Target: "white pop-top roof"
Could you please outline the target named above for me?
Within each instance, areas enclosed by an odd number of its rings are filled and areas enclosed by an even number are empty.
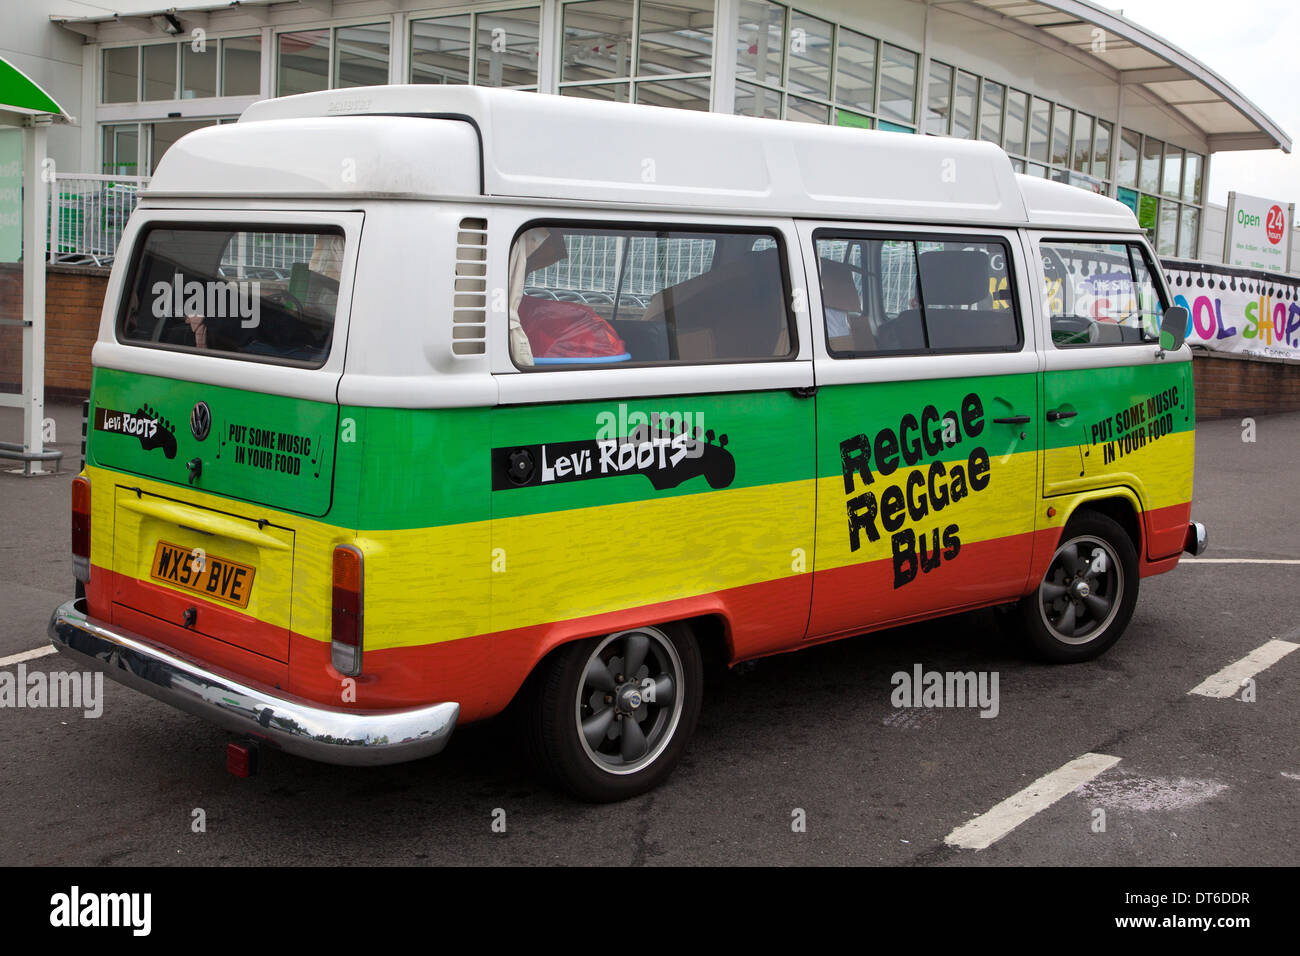
[[[250,106],[238,123],[206,128],[183,137],[166,153],[153,178],[149,195],[406,196],[417,198],[551,198],[574,204],[613,203],[658,208],[826,218],[1136,230],[1136,219],[1123,204],[1070,186],[1016,175],[1005,152],[989,143],[823,126],[467,86],[385,86],[323,92],[266,100]]]

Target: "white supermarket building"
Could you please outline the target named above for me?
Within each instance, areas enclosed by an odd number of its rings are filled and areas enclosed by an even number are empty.
[[[191,129],[234,120],[255,100],[300,92],[386,83],[470,83],[764,117],[990,140],[1003,145],[1018,170],[1110,195],[1133,207],[1161,255],[1218,260],[1222,253],[1223,209],[1207,205],[1206,184],[1215,152],[1291,148],[1290,137],[1223,77],[1144,27],[1086,0],[813,0],[791,3],[757,0],[511,0],[466,3],[431,0],[241,0],[160,6],[160,0],[7,0],[0,12],[0,54],[47,90],[77,122],[50,128],[47,147],[60,173],[149,177],[168,148]]]

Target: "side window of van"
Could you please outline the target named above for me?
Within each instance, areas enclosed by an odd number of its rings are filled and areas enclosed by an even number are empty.
[[[629,229],[549,224],[527,228],[515,239],[510,258],[510,338],[513,361],[521,368],[569,368],[593,365],[701,363],[787,359],[795,354],[782,252],[777,236],[769,233]]]
[[[1001,239],[991,239],[828,236],[820,233],[816,241],[828,349],[833,357],[844,358],[897,354],[1019,350],[1023,341],[1012,290],[1009,249]]]
[[[332,340],[343,260],[344,237],[341,230],[254,231],[217,227],[154,227],[144,234],[137,246],[117,325],[119,342],[212,355],[319,367],[327,358]]]
[[[1053,343],[1062,348],[1108,345],[1151,343],[1159,340],[1159,327],[1165,304],[1139,243],[1043,242],[1040,247],[1044,271],[1044,292]]]

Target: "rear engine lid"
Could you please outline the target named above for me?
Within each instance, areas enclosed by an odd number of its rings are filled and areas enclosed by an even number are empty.
[[[126,608],[280,662],[288,661],[295,534],[291,529],[118,485],[114,491],[113,554],[112,561],[114,610]]]

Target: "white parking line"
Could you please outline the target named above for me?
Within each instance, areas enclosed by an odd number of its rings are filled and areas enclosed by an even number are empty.
[[[1094,753],[1087,753],[1038,779],[1017,793],[1001,802],[985,813],[954,829],[945,839],[946,844],[961,848],[979,850],[986,848],[1029,819],[1116,764],[1122,758]]]
[[[1274,639],[1261,646],[1243,658],[1229,665],[1207,678],[1187,693],[1216,698],[1232,698],[1241,690],[1243,682],[1275,663],[1298,648],[1300,644],[1286,640]]]
[[[1182,558],[1179,563],[1184,564],[1257,564],[1280,565],[1300,565],[1300,559],[1268,559],[1246,558]]]
[[[19,653],[5,658],[0,658],[0,667],[3,667],[20,663],[53,654],[58,653],[57,649],[52,646],[47,646]]]

